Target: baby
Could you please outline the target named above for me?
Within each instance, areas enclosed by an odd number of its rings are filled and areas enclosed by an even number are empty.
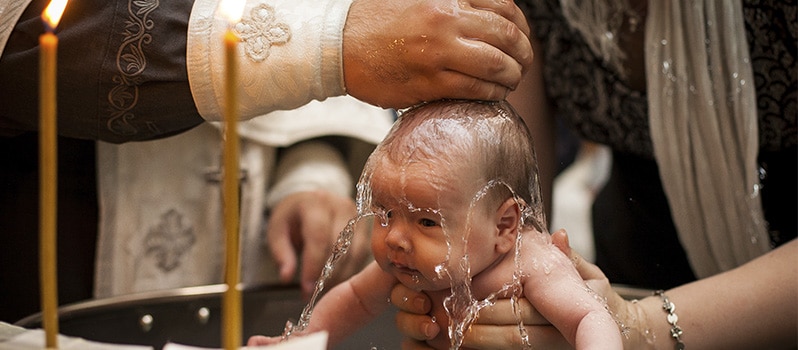
[[[329,291],[317,304],[305,332],[329,331],[330,348],[387,309],[390,291],[397,282],[427,293],[433,301],[432,315],[440,322],[451,319],[449,333],[443,332],[428,344],[436,348],[457,348],[461,344],[457,340],[471,322],[482,301],[497,297],[525,297],[578,349],[622,349],[620,329],[603,305],[583,282],[569,259],[552,244],[545,228],[532,140],[525,124],[507,102],[438,101],[421,105],[403,112],[391,131],[369,158],[359,184],[360,215],[374,215],[372,246],[375,261],[358,274]],[[276,342],[279,338],[251,337],[248,345],[262,345]]]

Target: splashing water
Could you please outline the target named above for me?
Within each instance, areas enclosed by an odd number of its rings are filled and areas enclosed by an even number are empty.
[[[313,292],[308,303],[304,308],[297,324],[295,326],[291,321],[287,321],[282,337],[283,340],[287,340],[293,332],[301,332],[308,327],[316,301],[324,289],[325,283],[330,277],[339,260],[346,254],[351,244],[355,229],[355,225],[367,215],[359,215],[350,220],[344,229],[340,232],[335,244],[332,252],[325,264],[319,277],[316,282]]]
[[[462,345],[466,332],[476,320],[478,314],[481,309],[493,305],[499,296],[511,291],[511,301],[515,318],[517,322],[523,347],[528,350],[532,347],[522,319],[519,297],[522,293],[521,280],[521,249],[522,235],[518,234],[516,238],[513,260],[515,267],[512,281],[504,285],[501,289],[490,294],[485,298],[481,300],[476,299],[471,289],[470,265],[467,253],[463,253],[456,270],[451,269],[444,264],[438,265],[435,269],[437,273],[445,273],[450,277],[451,293],[444,300],[444,307],[449,318],[448,334],[450,339],[450,349],[459,349]],[[469,206],[468,217],[472,215],[476,209],[477,202],[484,197],[491,188],[498,186],[503,186],[511,192],[522,213],[520,226],[532,224],[536,229],[545,227],[543,213],[539,211],[533,211],[512,189],[509,185],[499,180],[491,180],[475,195]],[[447,231],[447,243],[449,247],[449,255],[445,261],[450,261],[453,243]],[[468,227],[462,239],[462,247],[466,247],[470,227]]]
[[[471,200],[466,220],[467,226],[463,235],[455,237],[449,233],[445,218],[441,215],[441,225],[446,236],[447,252],[444,262],[434,266],[434,272],[438,279],[448,277],[450,282],[450,295],[444,298],[443,306],[449,318],[448,331],[450,342],[450,349],[460,349],[467,331],[475,321],[480,310],[495,303],[498,298],[510,295],[513,309],[524,348],[531,348],[529,337],[523,323],[519,301],[522,295],[521,242],[521,234],[517,235],[515,244],[513,277],[497,291],[493,292],[483,299],[478,300],[473,293],[471,283],[471,269],[466,248],[471,226],[470,221],[474,212],[480,209],[475,206],[491,189],[498,186],[506,188],[510,191],[521,212],[520,228],[534,227],[538,232],[547,233],[540,190],[538,186],[536,167],[530,177],[531,202],[528,203],[516,193],[510,185],[498,179],[489,181]],[[362,218],[373,215],[381,225],[387,225],[386,213],[379,212],[372,207],[372,197],[371,178],[374,168],[367,165],[357,184],[357,195],[356,200],[357,214],[340,233],[333,251],[316,283],[311,299],[304,309],[296,326],[288,321],[282,338],[287,339],[294,332],[300,332],[307,328],[316,302],[337,263],[348,250],[354,231],[354,225]],[[410,211],[425,210],[438,213],[439,208],[425,209],[416,208],[411,201],[405,199],[403,203]],[[407,163],[398,162],[396,172],[405,175]],[[401,179],[403,188],[407,186],[404,175]]]

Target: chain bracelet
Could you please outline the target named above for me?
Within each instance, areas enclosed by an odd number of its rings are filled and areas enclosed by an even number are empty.
[[[678,320],[678,316],[675,312],[675,304],[668,299],[663,290],[658,290],[653,293],[660,297],[662,301],[662,306],[663,310],[667,313],[667,322],[671,325],[670,334],[674,339],[676,343],[674,349],[677,350],[684,350],[685,346],[681,339],[683,331],[677,324]]]

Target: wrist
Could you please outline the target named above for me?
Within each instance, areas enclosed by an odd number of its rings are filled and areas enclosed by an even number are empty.
[[[675,313],[675,309],[667,309],[664,307],[666,299],[672,305],[672,301],[668,298],[663,296],[663,294],[656,294],[641,300],[637,303],[640,313],[640,317],[641,323],[638,328],[643,336],[644,341],[639,343],[640,347],[624,347],[634,349],[641,348],[663,350],[683,349],[684,346],[680,338],[675,337],[671,334],[677,326]]]
[[[652,350],[657,349],[654,334],[650,326],[653,319],[648,310],[657,307],[654,297],[647,297],[640,300],[635,299],[627,302],[626,320],[621,320],[621,324],[624,344],[624,349],[639,349]]]

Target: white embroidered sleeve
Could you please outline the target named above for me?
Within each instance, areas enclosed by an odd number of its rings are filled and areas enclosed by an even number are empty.
[[[239,94],[241,119],[247,119],[276,110],[292,109],[313,101],[345,94],[342,66],[342,31],[352,0],[248,0],[241,21],[234,29],[241,39],[239,47],[240,88]],[[198,0],[194,4],[189,23],[187,53],[188,78],[195,103],[201,116],[209,121],[222,120],[224,66],[223,61],[222,38],[229,25],[218,10],[218,0]]]
[[[351,196],[354,187],[353,180],[347,169],[346,163],[341,154],[333,147],[323,142],[315,141],[310,141],[290,147],[283,155],[277,165],[275,176],[275,182],[265,200],[267,207],[271,208],[284,198],[291,194],[303,191],[326,190],[341,196]]]

